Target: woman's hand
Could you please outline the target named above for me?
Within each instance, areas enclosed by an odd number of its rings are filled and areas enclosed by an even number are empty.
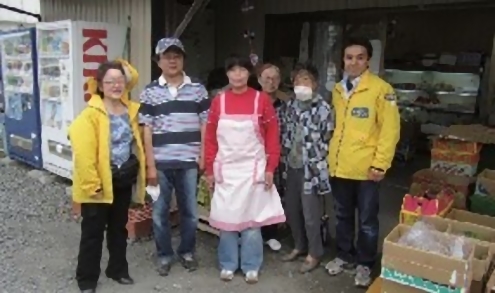
[[[215,184],[215,182],[214,175],[206,175],[205,178],[207,185],[210,191],[213,192]]]
[[[274,176],[272,172],[265,172],[265,190],[270,190],[272,188],[273,184]]]

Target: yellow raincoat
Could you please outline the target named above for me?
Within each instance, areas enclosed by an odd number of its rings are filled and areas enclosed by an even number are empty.
[[[331,177],[360,180],[367,180],[370,167],[378,168],[385,171],[390,168],[395,152],[395,148],[400,136],[400,117],[393,87],[377,76],[367,71],[361,77],[360,81],[350,98],[346,98],[344,89],[340,82],[333,90],[332,101],[335,109],[336,121],[334,133],[330,143],[328,160]]]
[[[73,154],[73,201],[77,203],[113,203],[113,192],[110,162],[110,121],[102,100],[100,96],[96,94],[97,84],[95,79],[91,78],[88,82],[89,91],[93,93],[88,105],[74,121],[69,128],[69,137],[71,142]],[[136,84],[138,80],[138,73],[128,62],[118,59],[122,63],[126,72],[126,76],[128,81],[125,92],[121,98],[122,102],[127,106],[134,139],[133,151],[140,163],[140,167],[136,189],[133,196],[133,202],[144,204],[145,190],[145,159],[144,150],[138,123],[138,117],[139,103],[130,101],[129,92]],[[95,197],[96,191],[102,189],[103,197]]]

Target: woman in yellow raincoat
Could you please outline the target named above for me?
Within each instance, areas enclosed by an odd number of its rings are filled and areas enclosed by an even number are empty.
[[[134,283],[128,272],[128,264],[126,259],[128,210],[131,202],[143,203],[145,192],[145,157],[137,119],[139,104],[129,100],[129,92],[137,82],[138,76],[136,70],[123,60],[102,63],[99,67],[96,78],[88,81],[89,89],[92,94],[87,106],[73,122],[68,130],[73,152],[73,201],[81,204],[81,236],[76,277],[81,292],[95,292],[100,272],[100,264],[105,228],[109,255],[108,265],[105,272],[106,276],[123,285],[129,285]],[[133,196],[134,186],[138,187]]]

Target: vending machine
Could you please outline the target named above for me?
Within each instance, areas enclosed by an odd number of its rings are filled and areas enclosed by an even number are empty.
[[[15,160],[21,161],[36,168],[42,168],[43,164],[41,148],[41,131],[39,105],[39,97],[36,44],[36,30],[33,28],[6,32],[2,32],[0,36],[2,68],[2,79],[5,117],[4,118],[4,129],[6,146],[9,157]]]
[[[85,107],[90,95],[87,91],[87,78],[96,76],[98,66],[103,62],[125,56],[128,29],[126,25],[65,20],[56,22],[36,24],[37,36],[38,64],[38,78],[40,90],[40,109],[42,137],[43,168],[60,176],[70,179],[72,178],[72,152],[68,136],[68,128],[76,117]]]

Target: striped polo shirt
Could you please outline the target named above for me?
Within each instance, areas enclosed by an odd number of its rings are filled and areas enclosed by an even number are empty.
[[[207,91],[204,86],[199,83],[193,83],[188,76],[184,76],[184,83],[177,88],[168,86],[165,79],[162,75],[159,79],[152,82],[146,87],[140,96],[141,108],[140,106],[139,120],[140,124],[150,127],[152,131],[152,141],[156,166],[159,169],[168,169],[191,168],[196,167],[197,161],[200,155],[201,145],[201,125],[206,123],[210,102]]]

